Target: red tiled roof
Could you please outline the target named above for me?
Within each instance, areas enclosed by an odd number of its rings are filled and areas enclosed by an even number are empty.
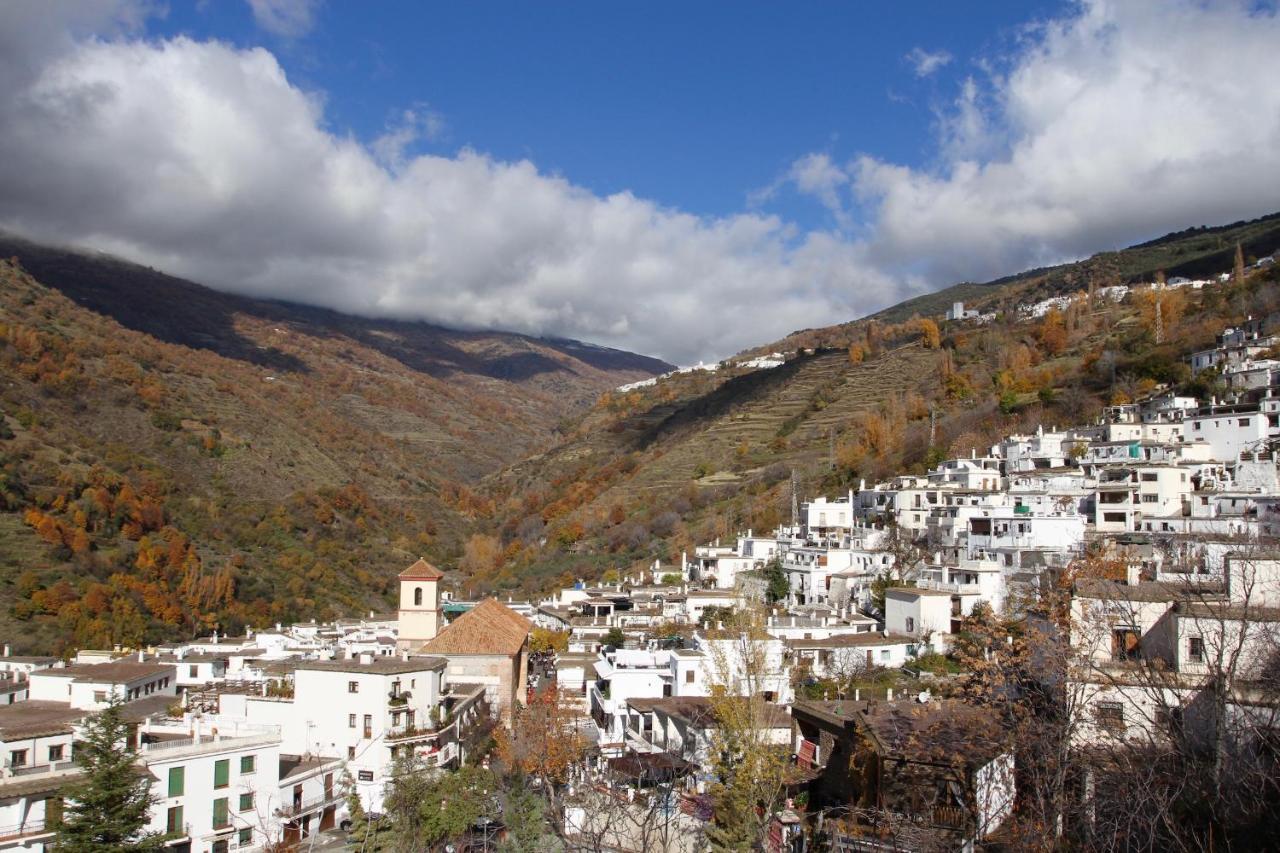
[[[443,574],[433,566],[420,557],[412,566],[398,574],[400,579],[439,580],[443,578]]]
[[[529,620],[494,599],[489,597],[444,627],[437,636],[421,647],[421,653],[433,655],[465,654],[482,655],[502,655],[511,656],[517,654],[528,638],[532,625]]]

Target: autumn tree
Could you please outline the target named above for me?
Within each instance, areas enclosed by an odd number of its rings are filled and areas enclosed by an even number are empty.
[[[496,756],[501,769],[518,784],[522,780],[535,780],[536,790],[542,795],[546,818],[558,836],[564,834],[563,815],[571,781],[584,777],[586,756],[591,743],[580,727],[581,718],[565,700],[555,686],[536,694],[527,706],[515,708],[510,728],[500,729],[496,734]]]
[[[730,615],[722,630],[708,631],[708,655],[711,672],[710,701],[715,720],[709,759],[714,779],[709,789],[715,815],[706,835],[715,850],[753,850],[765,842],[770,824],[785,801],[791,765],[788,749],[773,742],[774,719],[778,709],[765,695],[775,690],[780,662],[771,658],[771,639],[765,630],[766,616],[763,607],[743,607]]]

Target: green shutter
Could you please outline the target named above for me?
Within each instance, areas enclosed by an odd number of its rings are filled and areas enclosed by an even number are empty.
[[[185,828],[183,810],[183,806],[177,806],[169,808],[166,829],[166,833],[183,833]]]
[[[253,808],[253,793],[242,793],[239,797],[239,802],[238,811],[246,811]]]
[[[229,786],[229,759],[223,759],[215,762],[214,771],[214,788],[223,788]]]
[[[255,756],[251,755],[241,756],[240,763],[240,774],[247,774],[255,772]]]
[[[228,826],[229,822],[228,798],[224,798],[215,799],[213,806],[213,828],[220,828]]]
[[[183,766],[169,768],[168,781],[168,797],[174,797],[182,796],[184,793],[185,769]]]

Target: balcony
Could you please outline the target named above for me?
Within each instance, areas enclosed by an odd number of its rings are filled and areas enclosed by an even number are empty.
[[[56,830],[56,825],[46,825],[44,818],[30,820],[15,825],[0,827],[0,842],[8,842],[29,839],[37,836],[53,834]]]
[[[345,797],[342,791],[334,789],[310,799],[287,804],[276,810],[277,815],[283,819],[290,820],[324,809],[341,802]]]
[[[58,774],[75,769],[76,765],[73,760],[67,760],[38,765],[28,765],[16,766],[4,765],[4,777],[23,777],[38,776],[48,774]]]
[[[385,739],[389,742],[394,742],[425,739],[440,736],[443,730],[441,726],[431,724],[425,725],[407,725],[402,725],[389,727],[385,732]]]

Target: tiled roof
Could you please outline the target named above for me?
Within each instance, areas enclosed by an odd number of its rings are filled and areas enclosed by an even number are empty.
[[[445,576],[436,568],[421,558],[409,567],[398,575],[400,579],[428,580],[440,580]]]
[[[494,599],[488,598],[443,628],[437,636],[422,646],[421,652],[436,655],[516,655],[525,642],[533,625],[529,620]]]

